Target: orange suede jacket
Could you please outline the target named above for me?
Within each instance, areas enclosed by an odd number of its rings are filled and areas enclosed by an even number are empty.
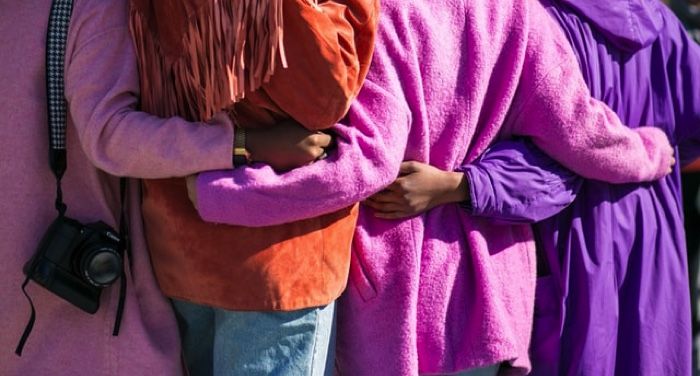
[[[167,296],[231,310],[293,310],[324,305],[336,299],[345,288],[349,268],[351,243],[357,216],[357,206],[319,217],[276,226],[253,228],[207,223],[201,220],[188,198],[184,178],[144,181],[143,214],[152,261],[160,287]],[[360,88],[370,64],[379,13],[379,0],[345,0],[333,1],[283,0],[283,21],[284,49],[287,67],[282,69],[280,60],[274,74],[256,90],[246,90],[243,98],[230,106],[239,124],[245,127],[265,127],[290,117],[310,129],[327,129],[343,117]],[[157,105],[167,93],[159,93],[148,86],[153,84],[154,67],[145,56],[151,47],[136,39],[142,80],[143,110],[162,116],[178,115],[195,120],[201,113],[170,113]],[[132,19],[132,32],[143,33],[143,28],[134,27]],[[177,96],[191,96],[197,93],[176,93]]]

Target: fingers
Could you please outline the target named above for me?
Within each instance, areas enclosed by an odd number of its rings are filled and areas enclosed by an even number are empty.
[[[379,202],[371,200],[367,200],[362,203],[371,208],[375,211],[375,215],[382,213],[402,212],[405,211],[405,206],[397,203],[389,202]]]
[[[325,158],[325,157],[322,158],[323,155],[327,156],[326,152],[324,151],[326,150],[321,147],[315,147],[311,149],[311,156],[313,157],[313,161],[319,160]]]
[[[380,203],[404,203],[405,199],[403,196],[396,193],[387,189],[379,192],[375,194],[366,200],[371,200]]]
[[[410,161],[401,162],[399,174],[404,175],[416,172],[419,170],[420,162]]]
[[[307,150],[312,158],[312,161],[316,161],[324,159],[328,156],[327,155],[325,148],[329,147],[332,142],[332,136],[321,132],[317,132],[310,135],[306,138],[306,146]]]
[[[669,174],[673,172],[673,169],[676,163],[676,161],[675,157],[671,157],[671,159],[669,167],[667,171],[668,175]]]
[[[408,190],[406,186],[406,180],[404,177],[400,177],[395,180],[395,181],[385,188],[384,192],[392,192],[396,195],[403,196]]]
[[[325,149],[319,146],[311,145],[302,146],[298,151],[299,155],[301,159],[305,160],[305,163],[310,163],[327,157]]]
[[[197,208],[197,192],[196,185],[197,175],[191,175],[186,178],[186,183],[188,194],[188,196],[193,205]]]
[[[416,212],[411,207],[406,197],[391,190],[386,189],[363,201],[363,204],[373,209],[375,217],[383,219],[397,219],[404,218],[416,215]]]
[[[311,145],[323,148],[329,147],[332,141],[332,137],[330,135],[320,132],[316,132],[308,137],[309,141],[310,141]]]
[[[362,202],[368,206],[372,208],[376,211],[383,212],[388,213],[386,212],[403,211],[405,208],[406,203],[404,197],[396,194],[396,193],[386,190],[377,193],[366,200]]]

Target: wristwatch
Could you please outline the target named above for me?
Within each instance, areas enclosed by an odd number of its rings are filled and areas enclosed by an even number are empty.
[[[246,147],[246,132],[244,127],[236,126],[234,133],[233,158],[233,166],[238,167],[243,166],[248,164],[250,160],[250,154]]]

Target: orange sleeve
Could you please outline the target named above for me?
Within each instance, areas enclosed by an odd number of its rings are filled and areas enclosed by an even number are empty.
[[[279,108],[308,129],[325,129],[332,126],[345,115],[352,101],[358,93],[369,67],[372,55],[379,14],[379,0],[358,0],[318,1],[318,5],[311,4],[308,0],[290,0],[284,2],[284,45],[288,67],[284,69],[279,68],[262,89]]]

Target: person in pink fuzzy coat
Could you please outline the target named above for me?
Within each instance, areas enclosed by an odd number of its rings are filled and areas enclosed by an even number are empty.
[[[337,125],[338,147],[326,160],[281,175],[262,165],[199,174],[196,187],[198,213],[207,221],[249,226],[264,226],[311,217],[336,210],[384,189],[400,175],[411,174],[411,163],[400,169],[401,161],[418,161],[451,172],[477,159],[493,141],[519,136],[528,137],[544,152],[583,177],[616,183],[650,181],[666,175],[673,163],[672,151],[663,132],[650,126],[634,130],[624,127],[610,109],[591,97],[567,39],[536,0],[474,1],[385,0],[373,63],[364,86],[344,123]],[[370,207],[362,206],[354,240],[349,286],[339,305],[337,368],[341,375],[493,374],[497,373],[525,375],[530,369],[528,349],[532,325],[535,278],[535,252],[531,228],[526,225],[503,225],[470,216],[457,205],[466,195],[465,191],[445,204],[408,219],[380,219]],[[456,174],[452,184],[464,185],[462,174]]]

